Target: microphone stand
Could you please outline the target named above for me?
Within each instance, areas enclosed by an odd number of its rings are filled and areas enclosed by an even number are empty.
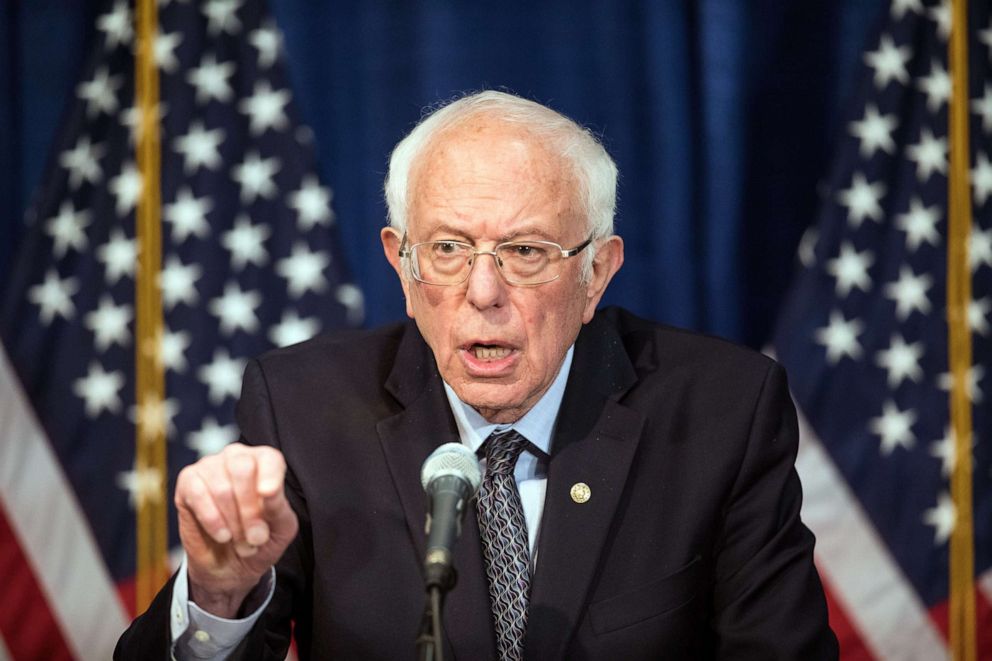
[[[427,591],[423,616],[421,623],[421,627],[416,640],[417,656],[418,661],[443,661],[443,634],[441,622],[441,610],[443,602],[443,593],[439,586],[430,586]]]
[[[457,579],[457,573],[447,552],[439,549],[432,549],[428,554],[425,564],[425,574],[426,596],[420,631],[416,640],[417,654],[418,661],[443,661],[443,635],[441,613],[445,594],[455,586]]]

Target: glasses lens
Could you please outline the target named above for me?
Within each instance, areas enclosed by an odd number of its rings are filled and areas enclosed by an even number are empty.
[[[519,284],[534,284],[554,279],[557,273],[557,265],[560,260],[561,248],[552,244],[540,242],[515,242],[501,245],[497,252],[503,273],[508,281]]]
[[[472,251],[469,246],[455,242],[445,241],[441,241],[417,245],[413,249],[413,257],[417,270],[414,274],[423,281],[432,284],[454,284],[463,280],[467,269]]]

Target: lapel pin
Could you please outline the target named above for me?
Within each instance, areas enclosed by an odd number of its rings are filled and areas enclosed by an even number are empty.
[[[582,504],[588,502],[591,496],[591,489],[585,482],[577,482],[570,488],[570,496],[575,503]]]

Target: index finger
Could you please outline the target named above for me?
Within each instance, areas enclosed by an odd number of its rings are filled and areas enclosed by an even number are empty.
[[[282,454],[274,448],[266,446],[255,447],[256,473],[256,488],[258,495],[265,499],[279,493],[283,488],[286,470],[285,460]]]

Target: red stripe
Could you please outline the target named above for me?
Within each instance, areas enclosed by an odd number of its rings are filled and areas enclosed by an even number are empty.
[[[858,628],[845,611],[842,605],[834,596],[834,591],[825,572],[820,571],[820,574],[827,600],[829,623],[838,640],[840,648],[840,658],[844,661],[874,661],[875,659],[862,638]]]
[[[8,520],[4,503],[0,499],[0,574],[3,578],[3,596],[0,600],[0,630],[7,648],[14,659],[24,659],[69,660],[73,658],[60,629],[49,607],[32,569]]]

